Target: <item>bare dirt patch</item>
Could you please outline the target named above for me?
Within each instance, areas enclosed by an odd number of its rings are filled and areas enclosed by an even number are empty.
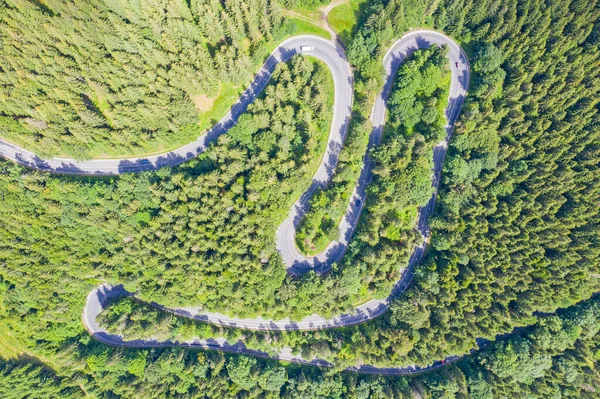
[[[191,96],[191,98],[196,108],[199,112],[203,112],[211,110],[216,99],[216,97],[208,97],[207,95],[203,94],[198,94],[200,95]]]

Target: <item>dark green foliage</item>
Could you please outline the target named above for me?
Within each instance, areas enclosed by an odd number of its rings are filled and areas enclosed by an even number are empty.
[[[256,386],[256,381],[251,378],[251,369],[256,363],[256,359],[247,357],[240,357],[230,362],[227,366],[227,375],[231,378],[232,382],[239,386],[241,389],[248,390]]]
[[[397,241],[398,232],[374,227],[368,210],[341,266],[325,279],[310,274],[302,281],[288,279],[273,247],[274,228],[287,212],[296,190],[310,179],[309,160],[320,151],[316,145],[305,158],[295,150],[306,147],[317,130],[307,136],[302,116],[310,106],[295,103],[292,124],[285,106],[280,107],[281,131],[263,128],[258,105],[232,133],[202,157],[176,169],[104,181],[88,181],[42,175],[3,163],[0,179],[0,270],[1,326],[24,347],[61,365],[63,376],[85,371],[84,387],[99,397],[355,397],[408,397],[419,391],[423,397],[494,398],[498,397],[593,398],[598,396],[598,323],[597,299],[568,313],[542,319],[537,313],[571,305],[600,289],[599,145],[600,133],[599,7],[596,1],[537,2],[533,1],[389,1],[372,1],[355,38],[348,46],[348,55],[356,67],[356,105],[350,132],[332,188],[340,204],[355,183],[370,127],[367,121],[373,96],[380,90],[381,57],[391,42],[413,26],[434,26],[460,41],[470,55],[472,78],[468,97],[450,147],[432,227],[432,243],[427,258],[418,266],[413,286],[393,303],[391,312],[369,324],[334,330],[284,334],[252,334],[235,330],[215,331],[144,311],[145,322],[164,334],[225,334],[232,342],[244,335],[250,347],[292,346],[308,358],[313,354],[333,359],[338,367],[363,363],[386,365],[429,364],[450,354],[467,354],[478,337],[491,338],[519,326],[537,324],[458,363],[413,380],[366,377],[289,366],[284,374],[276,364],[257,360],[249,369],[250,390],[243,389],[228,376],[230,358],[218,353],[177,350],[120,350],[93,342],[81,325],[80,314],[87,291],[104,279],[139,288],[144,296],[168,304],[201,302],[222,310],[264,314],[325,312],[371,294],[384,296],[406,261],[412,239]],[[386,144],[377,150],[380,171],[406,154],[430,155],[417,145],[439,137],[433,112],[420,111],[420,119],[401,126],[412,98],[396,95],[398,126],[386,133]],[[56,12],[52,3],[29,3],[48,19]],[[3,118],[10,130],[19,133],[24,119]],[[368,207],[385,209],[384,195],[377,200],[371,190]],[[91,108],[90,97],[77,94],[77,102]],[[274,165],[261,153],[282,155]],[[327,126],[327,121],[315,112],[311,121]],[[398,188],[396,201],[405,201],[412,187],[401,196]],[[278,97],[274,87],[265,102]],[[379,187],[383,173],[369,190]],[[396,217],[389,226],[398,225],[403,219]],[[290,141],[280,148],[279,137]]]
[[[373,152],[374,167],[373,165],[374,180],[368,191],[368,217],[377,221],[372,223],[379,231],[370,230],[370,240],[377,242],[381,238],[400,243],[405,241],[407,235],[416,235],[415,227],[416,223],[417,207],[425,205],[433,193],[431,177],[433,147],[445,136],[444,110],[448,100],[449,78],[448,64],[444,50],[437,48],[418,52],[401,66],[397,74],[388,105],[388,117],[382,142]]]
[[[27,358],[19,359],[19,361],[7,361],[0,357],[0,396],[4,399],[45,398],[56,398],[67,399],[84,398],[85,396],[81,389],[68,379],[56,377],[52,370]]]
[[[599,353],[600,307],[598,297],[555,315],[543,316],[537,324],[490,345],[474,356],[469,356],[457,364],[466,379],[466,384],[462,383],[470,397],[478,399],[504,397],[520,397],[543,398],[559,397],[564,398],[596,398],[600,384],[600,377],[598,370]]]
[[[53,278],[73,280],[68,290],[86,292],[91,286],[86,280],[125,283],[130,290],[139,289],[144,298],[172,306],[203,306],[208,309],[237,314],[297,318],[314,313],[326,315],[346,309],[356,302],[372,296],[384,297],[408,258],[410,243],[416,236],[410,218],[430,190],[428,172],[431,151],[420,145],[415,163],[422,172],[420,182],[425,189],[405,203],[413,207],[396,218],[387,211],[377,211],[377,200],[368,206],[372,216],[362,222],[350,252],[339,269],[324,278],[312,273],[300,280],[288,278],[274,245],[275,231],[294,201],[307,186],[319,160],[329,123],[325,110],[330,108],[332,92],[326,69],[298,57],[289,66],[281,65],[274,75],[274,81],[228,134],[220,138],[218,144],[201,156],[175,169],[162,169],[156,172],[122,176],[113,180],[87,180],[45,175],[5,164],[6,173],[1,179],[7,217],[3,219],[7,253],[6,279],[12,284],[11,295],[18,299],[26,295],[17,270],[37,270],[37,265],[53,265]],[[50,323],[56,324],[44,333],[54,341],[76,333],[71,329],[52,335],[62,328],[63,316],[76,321],[78,311],[77,306]],[[36,310],[46,300],[61,302],[53,294],[57,288],[45,290],[32,307]],[[345,172],[353,164],[346,162],[338,176],[350,176],[353,172]],[[392,180],[377,186],[380,193],[385,193]],[[396,173],[391,180],[409,179],[411,175]],[[398,183],[398,190],[402,190],[406,181]],[[50,279],[43,286],[51,287]]]
[[[49,175],[29,171],[4,162],[0,179],[0,192],[5,205],[0,209],[3,244],[1,271],[10,286],[11,300],[31,309],[31,315],[47,301],[60,302],[63,293],[80,290],[79,302],[90,287],[89,279],[121,282],[146,294],[148,299],[170,304],[195,306],[200,303],[209,308],[251,314],[269,307],[272,314],[319,312],[345,305],[320,296],[334,285],[314,275],[307,277],[306,283],[286,279],[285,271],[274,244],[275,231],[297,197],[307,188],[320,160],[318,156],[326,142],[330,118],[323,110],[331,107],[331,80],[325,67],[298,56],[288,64],[280,65],[274,75],[274,81],[228,134],[202,156],[174,170],[162,169],[154,173],[124,175],[117,179],[88,180]],[[28,280],[20,273],[41,273],[54,268],[51,279],[43,278],[43,288],[65,279],[71,281],[64,289],[58,284],[37,296],[27,298]],[[74,319],[78,318],[79,306],[75,305],[67,313]],[[328,294],[350,299],[343,290]],[[62,314],[49,323],[59,323]]]
[[[449,82],[447,62],[442,49],[430,49],[416,54],[399,69],[388,105],[389,109],[384,139],[372,154],[375,164],[372,169],[376,177],[369,189],[369,199],[357,239],[363,242],[354,244],[356,251],[366,243],[373,248],[378,244],[380,236],[390,240],[405,243],[415,224],[417,207],[425,204],[432,194],[430,171],[432,167],[432,149],[445,135],[445,121],[443,112],[447,103]],[[356,182],[350,179],[336,176],[333,185],[317,193],[311,200],[311,208],[301,223],[296,236],[297,245],[306,253],[315,254],[325,249],[329,242],[338,238],[339,232],[337,227],[346,210],[350,190]],[[342,163],[342,173],[348,167]],[[361,154],[354,154],[359,159]]]
[[[372,342],[372,332],[377,330],[377,349],[386,348],[386,352],[356,344],[356,351],[373,361],[393,359],[408,352],[409,358],[418,363],[428,363],[452,353],[466,353],[478,337],[492,337],[515,326],[532,323],[534,311],[550,311],[583,299],[599,289],[599,201],[598,144],[599,138],[598,69],[593,67],[600,57],[594,27],[598,25],[599,7],[595,2],[582,5],[523,3],[476,6],[479,17],[474,17],[474,6],[456,2],[451,5],[441,3],[433,13],[437,26],[462,41],[471,55],[473,75],[468,97],[452,141],[443,175],[436,215],[431,222],[433,233],[431,249],[423,264],[418,267],[414,285],[392,305],[392,315],[369,326],[332,334],[327,339],[332,345],[341,336],[354,342]],[[391,1],[385,5],[373,3],[371,16],[366,19],[355,40],[358,44],[366,37],[375,43],[362,60],[351,55],[354,42],[349,45],[349,53],[363,79],[369,77],[369,63],[385,52],[391,39],[389,22],[402,3]],[[357,85],[357,90],[378,86],[373,79]],[[571,35],[560,34],[567,25]]]
[[[161,398],[168,397],[207,398],[261,397],[270,398],[329,398],[333,397],[414,399],[416,391],[423,398],[491,399],[505,397],[584,399],[596,398],[600,385],[598,366],[600,359],[600,301],[595,298],[556,314],[542,316],[535,325],[515,332],[454,363],[425,374],[412,377],[386,377],[334,372],[332,370],[279,365],[275,362],[252,358],[226,355],[218,352],[177,349],[157,349],[143,350],[111,348],[92,342],[78,345],[77,354],[70,362],[69,367],[80,371],[59,370],[60,374],[72,373],[78,381],[53,375],[50,369],[38,364],[0,360],[0,393],[7,398],[22,398],[30,396],[38,398],[80,398],[83,392],[101,398]],[[144,363],[144,373],[132,373],[135,364]],[[547,341],[554,339],[557,346]]]
[[[598,205],[600,201],[598,163],[599,118],[598,107],[598,70],[590,66],[600,58],[598,47],[588,45],[591,31],[600,13],[595,1],[580,9],[564,2],[546,5],[536,2],[518,3],[502,5],[486,22],[489,26],[469,27],[473,31],[486,30],[490,34],[477,36],[473,60],[474,75],[462,122],[452,140],[444,173],[437,214],[432,222],[433,232],[430,271],[441,281],[438,295],[427,294],[426,307],[431,313],[432,329],[422,336],[424,343],[443,333],[449,346],[459,349],[465,338],[488,337],[527,322],[535,311],[550,311],[587,297],[599,288],[597,276],[600,259],[597,243],[600,236]],[[561,35],[562,26],[579,26],[571,35]],[[417,349],[423,354],[437,347],[439,342]]]

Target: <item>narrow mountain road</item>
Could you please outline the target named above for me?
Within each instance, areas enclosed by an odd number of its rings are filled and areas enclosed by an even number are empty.
[[[349,114],[339,107],[340,98],[336,87],[334,118],[328,148],[330,155],[326,156],[309,189],[293,206],[288,217],[279,228],[276,236],[277,246],[290,272],[298,275],[312,268],[323,273],[341,259],[356,227],[366,196],[366,188],[372,177],[369,150],[380,142],[386,114],[386,103],[397,68],[414,50],[427,48],[433,45],[446,45],[452,73],[449,98],[446,110],[446,138],[434,148],[434,169],[432,175],[432,184],[437,189],[425,208],[420,209],[418,227],[423,237],[423,243],[416,247],[402,276],[386,300],[372,300],[354,309],[352,313],[340,315],[329,319],[316,315],[309,316],[299,321],[237,318],[195,309],[171,309],[155,303],[150,305],[180,316],[227,327],[254,330],[315,330],[360,324],[379,316],[388,310],[389,304],[395,297],[406,289],[412,279],[415,266],[420,262],[429,234],[426,221],[433,211],[443,162],[452,130],[466,96],[469,80],[469,67],[466,55],[458,45],[446,36],[437,32],[423,30],[410,33],[398,40],[384,56],[385,78],[383,90],[376,98],[371,117],[373,128],[361,173],[340,226],[341,239],[331,243],[325,251],[314,257],[307,257],[300,253],[295,244],[295,233],[298,223],[308,209],[308,201],[317,188],[323,187],[330,181],[346,131]],[[94,321],[111,298],[133,295],[119,286],[114,287],[102,285],[89,295],[84,314],[84,322],[89,331],[98,339],[109,344],[128,346],[169,346],[173,345],[213,349],[264,357],[273,357],[265,353],[249,349],[241,342],[231,345],[223,339],[205,340],[198,339],[186,342],[125,341],[120,337],[109,334]],[[396,375],[422,372],[443,364],[439,362],[429,367],[380,368],[371,366],[361,366],[350,370],[368,373]],[[284,348],[274,358],[298,363],[325,366],[330,365],[322,359],[307,360],[292,354],[291,348]],[[444,363],[458,359],[450,356]],[[351,89],[351,78],[347,84]],[[351,99],[351,93],[346,99]]]
[[[313,257],[307,257],[300,252],[295,244],[295,232],[302,218],[309,208],[309,200],[317,189],[324,186],[331,178],[333,170],[327,175],[318,175],[310,188],[294,205],[287,218],[278,229],[276,244],[289,271],[294,274],[301,274],[311,269],[321,272],[328,272],[334,264],[340,261],[351,239],[366,200],[366,189],[372,177],[371,169],[370,150],[381,141],[386,112],[386,104],[398,66],[417,49],[424,49],[434,45],[446,45],[448,49],[448,56],[451,67],[451,77],[450,92],[446,112],[446,138],[434,148],[434,167],[432,183],[437,188],[448,141],[452,132],[453,125],[458,116],[467,92],[469,77],[468,61],[466,55],[456,43],[441,33],[425,30],[419,30],[406,35],[394,43],[384,57],[385,78],[382,92],[376,98],[371,117],[373,127],[359,180],[351,197],[340,227],[340,239],[330,243],[324,251]],[[435,194],[425,209],[420,212],[419,229],[424,237],[428,234],[425,223],[432,211],[435,200]],[[371,301],[367,306],[363,305],[362,309],[367,313],[378,308],[382,301]],[[339,144],[330,142],[329,147]]]
[[[158,169],[167,166],[176,166],[204,152],[211,143],[234,126],[238,119],[254,101],[267,85],[277,64],[288,60],[296,54],[303,53],[301,46],[308,46],[313,48],[305,53],[321,60],[331,69],[334,82],[336,103],[329,141],[335,143],[340,143],[345,133],[345,121],[349,118],[352,101],[352,72],[343,52],[338,50],[333,43],[325,39],[310,35],[301,35],[283,41],[268,58],[249,86],[230,110],[220,121],[204,134],[194,141],[177,149],[162,154],[139,158],[78,160],[58,157],[43,160],[32,152],[0,139],[0,155],[28,167],[55,173],[81,175],[116,175],[129,172],[138,172]],[[329,161],[329,157],[335,157],[332,153],[335,146],[330,145],[327,149],[324,160]],[[323,174],[323,164],[317,175]]]
[[[423,243],[415,248],[401,277],[385,300],[372,300],[354,309],[352,313],[340,315],[329,319],[316,315],[309,316],[299,321],[237,318],[196,309],[171,309],[155,303],[150,305],[181,316],[228,327],[255,330],[312,330],[354,325],[373,319],[387,311],[390,301],[406,289],[412,278],[414,269],[421,259],[429,233],[426,222],[433,211],[443,162],[452,130],[466,96],[469,80],[469,67],[466,55],[452,39],[440,33],[427,30],[410,32],[394,43],[384,57],[385,77],[383,90],[376,98],[371,117],[373,127],[359,180],[350,199],[346,212],[340,224],[340,239],[332,243],[321,253],[313,257],[308,257],[300,253],[295,244],[295,232],[298,224],[308,209],[309,200],[317,189],[328,184],[334,173],[350,120],[353,94],[353,74],[340,45],[314,36],[297,36],[282,42],[266,61],[252,83],[225,117],[206,133],[190,144],[164,154],[143,158],[119,159],[100,159],[85,161],[63,158],[41,159],[29,151],[0,140],[0,155],[31,168],[57,173],[87,175],[114,175],[129,172],[137,172],[181,164],[206,150],[207,146],[234,125],[240,116],[265,88],[277,63],[288,60],[295,54],[314,56],[327,64],[332,73],[335,93],[333,115],[328,144],[322,161],[309,188],[295,203],[276,233],[276,245],[290,273],[298,275],[310,270],[325,272],[342,258],[358,222],[366,196],[366,189],[372,177],[369,151],[380,142],[386,115],[386,103],[398,66],[414,51],[435,45],[448,47],[448,55],[451,71],[450,93],[446,110],[446,138],[434,148],[434,169],[432,173],[432,184],[437,189],[425,208],[420,209],[418,227],[423,237]],[[95,319],[112,299],[132,294],[120,286],[101,285],[89,293],[83,314],[84,325],[95,338],[109,345],[133,347],[159,347],[174,346],[197,347],[278,359],[299,363],[326,366],[331,365],[322,359],[307,360],[293,354],[290,348],[283,349],[275,356],[246,348],[243,342],[229,344],[223,339],[204,340],[198,339],[186,342],[139,340],[125,340],[121,336],[109,334]],[[437,363],[431,367],[383,368],[364,366],[348,370],[381,374],[410,374],[438,367]],[[452,361],[454,357],[445,360]]]

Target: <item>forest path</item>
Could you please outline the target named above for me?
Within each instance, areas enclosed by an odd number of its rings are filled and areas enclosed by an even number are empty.
[[[324,29],[330,34],[332,41],[343,48],[344,46],[336,31],[330,26],[328,19],[329,14],[332,9],[349,1],[350,0],[335,0],[325,6],[319,7],[316,13],[310,13],[311,17],[299,12],[293,10],[285,9],[281,12],[285,16],[296,18]]]
[[[330,26],[328,18],[330,11],[334,8],[350,1],[351,0],[334,0],[326,6],[319,8],[319,10],[321,13],[321,18],[323,23],[323,27],[329,32],[333,41],[339,46],[344,47],[343,43],[335,30]]]
[[[144,303],[171,313],[203,322],[231,328],[265,331],[293,331],[327,329],[360,324],[379,316],[388,310],[390,302],[407,288],[412,280],[415,266],[420,262],[429,236],[429,230],[426,223],[434,208],[443,162],[454,125],[466,97],[470,77],[468,59],[463,50],[450,38],[438,32],[419,29],[404,36],[393,44],[384,57],[385,77],[383,91],[376,97],[371,117],[373,127],[360,176],[340,226],[341,239],[331,244],[319,257],[307,258],[299,253],[295,245],[295,228],[307,208],[307,204],[315,185],[321,186],[330,180],[343,142],[350,116],[352,97],[352,75],[344,56],[339,47],[323,39],[305,36],[291,39],[298,53],[304,45],[313,47],[304,51],[308,55],[317,55],[328,64],[334,76],[335,96],[334,116],[328,149],[332,158],[325,156],[321,166],[330,165],[319,169],[311,187],[294,205],[289,215],[277,232],[277,246],[285,262],[293,274],[313,269],[324,271],[340,260],[356,226],[366,198],[366,188],[371,179],[371,161],[368,155],[371,148],[380,142],[385,121],[387,98],[391,89],[396,70],[406,58],[415,51],[435,45],[448,47],[448,57],[451,68],[451,80],[448,104],[445,111],[446,121],[446,137],[433,148],[434,166],[432,181],[435,190],[427,205],[419,210],[418,228],[423,238],[422,244],[415,247],[407,265],[388,298],[381,300],[372,300],[356,308],[353,312],[328,319],[317,315],[308,316],[300,321],[238,318],[196,309],[171,309],[156,303]],[[292,353],[291,348],[284,348],[274,356],[264,352],[246,348],[242,340],[230,345],[224,338],[208,339],[196,338],[188,341],[126,340],[121,336],[109,333],[97,323],[96,318],[111,301],[119,297],[135,295],[124,289],[122,285],[112,286],[103,284],[92,291],[88,296],[82,317],[84,325],[94,338],[109,345],[128,347],[162,347],[175,346],[210,349],[282,360],[308,365],[331,366],[323,359],[305,359]],[[458,359],[450,357],[425,368],[415,366],[383,368],[365,365],[347,369],[365,373],[395,375],[421,373]],[[265,88],[269,75],[258,74],[251,88]],[[275,66],[265,64],[264,70],[272,70]],[[279,47],[287,49],[289,45],[287,41]],[[248,104],[246,100],[240,99],[243,104]],[[339,91],[344,86],[346,90]]]

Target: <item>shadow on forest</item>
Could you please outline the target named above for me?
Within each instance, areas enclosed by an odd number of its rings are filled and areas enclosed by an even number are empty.
[[[295,205],[295,213],[292,222],[293,228],[296,230],[302,219],[310,209],[310,200],[318,189],[324,189],[331,180],[334,174],[342,147],[342,143],[333,142],[329,142],[329,156],[326,161],[325,158],[321,166],[324,168],[325,176],[324,180],[318,180],[314,178],[309,188],[300,196]],[[340,135],[344,140],[349,124],[349,118],[348,116],[340,128]]]
[[[296,49],[280,49],[277,54],[269,56],[265,63],[249,86],[242,94],[236,103],[232,106],[227,114],[219,121],[214,124],[207,132],[192,143],[182,148],[157,157],[154,163],[149,159],[122,160],[119,164],[119,173],[147,171],[161,168],[167,166],[176,166],[197,156],[206,150],[207,147],[234,126],[238,121],[241,115],[245,113],[249,105],[253,103],[264,90],[268,84],[278,63],[282,61],[286,61],[297,53]]]
[[[353,313],[347,313],[336,317],[323,324],[321,320],[300,322],[288,321],[277,323],[273,321],[258,319],[234,320],[226,316],[214,313],[204,314],[199,314],[183,308],[167,308],[155,302],[146,302],[134,296],[134,294],[125,290],[121,284],[113,287],[104,285],[95,290],[96,297],[86,304],[86,308],[97,316],[114,301],[126,297],[131,297],[140,304],[203,323],[245,329],[244,324],[250,323],[255,331],[298,331],[308,323],[308,329],[319,329],[336,327],[360,323],[383,314],[387,308],[386,304],[380,303],[377,307],[365,309],[358,309]],[[107,332],[97,325],[90,326],[91,334],[99,341],[119,346],[163,346],[178,345],[182,346],[193,345],[189,342],[169,341],[160,341],[156,339],[144,339],[124,340],[121,336]],[[218,348],[239,347],[241,343],[233,345],[221,343],[213,339],[204,340],[220,347]]]

